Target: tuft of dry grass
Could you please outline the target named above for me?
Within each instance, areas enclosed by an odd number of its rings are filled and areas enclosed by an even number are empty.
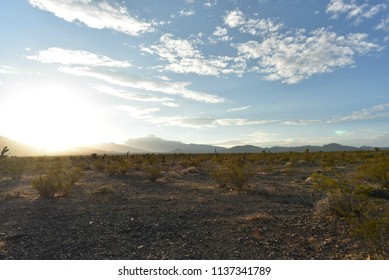
[[[113,193],[114,191],[113,187],[111,186],[101,186],[97,188],[96,189],[94,192],[96,194],[106,194]]]
[[[243,217],[243,220],[250,222],[257,221],[270,221],[274,220],[274,218],[271,214],[264,212],[257,212],[259,213],[255,213],[247,215]]]

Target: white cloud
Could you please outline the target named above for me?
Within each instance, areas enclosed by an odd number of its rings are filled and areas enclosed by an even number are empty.
[[[163,117],[159,116],[158,118],[150,118],[149,121],[155,124],[163,125],[168,126],[174,126],[192,128],[210,128],[214,127],[235,126],[247,126],[260,125],[272,123],[276,123],[278,121],[270,120],[260,120],[238,119],[240,118],[234,119],[224,118],[216,119],[212,117],[195,117],[197,118],[189,117],[176,116],[170,117]]]
[[[5,65],[0,65],[0,74],[17,74],[18,72],[17,70],[12,67]]]
[[[195,11],[191,10],[181,10],[178,15],[180,16],[178,17],[187,17],[191,16],[195,14]]]
[[[245,107],[234,108],[227,111],[230,112],[234,112],[239,111],[246,110],[252,107],[253,106],[243,106]]]
[[[210,128],[232,126],[257,126],[269,124],[293,126],[322,125],[320,124],[334,124],[347,122],[389,117],[389,103],[355,111],[350,115],[334,117],[326,119],[306,120],[260,120],[241,118],[225,118],[203,117],[190,117],[176,116],[166,117],[159,115],[158,117],[152,114],[161,110],[158,108],[148,108],[148,109],[129,106],[119,106],[118,108],[129,111],[133,117],[143,119],[151,123],[166,126],[173,126],[198,129],[203,128]],[[264,141],[271,141],[271,138],[276,134],[271,134],[259,131],[250,135],[250,143],[258,141],[261,139]]]
[[[187,99],[192,100],[209,103],[218,103],[225,102],[223,98],[216,95],[205,93],[206,92],[193,91],[187,88],[192,84],[189,82],[173,82],[149,79],[128,75],[124,75],[115,72],[91,69],[86,67],[70,67],[64,66],[59,68],[59,70],[65,73],[77,76],[81,76],[90,77],[101,80],[114,85],[131,88],[155,92],[159,92],[172,95],[177,95]]]
[[[150,114],[160,111],[160,108],[147,108],[137,107],[125,105],[120,105],[115,107],[117,108],[124,111],[125,111],[132,117],[138,119],[147,119],[151,118],[152,115]]]
[[[102,93],[117,97],[128,100],[138,101],[145,102],[151,102],[160,103],[163,105],[170,107],[179,107],[179,104],[175,103],[173,98],[163,98],[157,97],[153,95],[147,94],[143,94],[130,92],[116,89],[107,86],[101,85],[99,85],[95,87],[95,89]]]
[[[367,3],[361,4],[357,4],[355,0],[346,1],[342,0],[331,0],[327,6],[326,11],[328,14],[332,14],[332,18],[338,18],[341,14],[345,14],[347,19],[354,20],[354,24],[359,24],[365,20],[373,17],[379,13],[387,9],[388,5],[386,3],[382,3],[374,5],[370,5]]]
[[[376,29],[379,30],[385,31],[389,31],[389,17],[387,17],[382,19],[381,19],[380,23],[376,26]]]
[[[350,115],[342,116],[338,116],[327,119],[317,120],[291,120],[279,122],[282,124],[287,125],[303,125],[326,124],[330,124],[347,122],[354,121],[367,120],[372,119],[385,118],[389,117],[389,103],[381,104],[374,106],[370,108],[366,108],[352,112]]]
[[[215,127],[213,124],[214,119],[205,117],[204,118],[194,117],[196,118],[188,117],[175,116],[171,117],[164,117],[160,116],[157,118],[150,118],[149,121],[151,123],[166,126],[172,126],[190,128],[197,128],[195,129],[206,128]]]
[[[243,126],[256,125],[260,125],[280,122],[276,120],[254,120],[238,118],[225,118],[223,119],[218,119],[213,122],[213,124],[220,126]]]
[[[46,50],[43,50],[32,56],[27,56],[28,59],[38,61],[42,63],[58,63],[64,65],[74,65],[97,66],[119,67],[122,68],[129,67],[132,65],[126,61],[122,61],[114,60],[106,56],[101,55],[85,51],[79,50],[71,50],[53,47]]]
[[[258,36],[264,35],[270,33],[274,33],[281,29],[284,26],[280,23],[276,23],[269,19],[247,19],[244,14],[244,13],[239,10],[235,10],[233,11],[229,11],[224,18],[224,24],[231,28],[239,28],[240,32]]]
[[[228,12],[224,18],[224,22],[227,26],[231,28],[235,28],[239,26],[241,26],[245,24],[245,20],[243,12],[242,12],[239,10],[236,10]]]
[[[225,56],[215,56],[205,57],[201,51],[197,49],[193,41],[184,39],[176,39],[170,34],[163,34],[159,40],[159,44],[141,47],[141,51],[157,55],[168,63],[161,67],[162,70],[185,74],[190,73],[194,73],[200,75],[218,76],[222,74],[230,74],[234,73],[240,75],[243,73],[242,66],[236,63],[240,59],[237,59]]]
[[[372,51],[380,49],[378,45],[367,41],[367,34],[358,33],[350,34],[344,36],[338,35],[334,32],[322,28],[315,30],[308,34],[303,30],[298,30],[293,33],[289,32],[282,34],[275,34],[266,38],[262,42],[250,41],[235,45],[238,51],[238,54],[248,60],[256,60],[257,66],[253,70],[264,73],[267,80],[279,80],[284,83],[291,84],[297,83],[316,74],[327,73],[334,71],[335,69],[353,65],[355,63],[354,58],[358,55],[366,54]]]
[[[223,41],[221,42],[231,41],[233,38],[231,36],[227,35],[228,33],[228,29],[221,26],[217,26],[215,30],[212,35],[208,39],[211,44],[218,44],[216,43]]]
[[[208,8],[212,7],[216,5],[217,5],[217,0],[208,0],[205,4],[204,2],[204,6]]]
[[[223,36],[227,35],[228,31],[227,29],[220,26],[217,26],[216,29],[213,34],[214,36],[223,37]]]
[[[129,12],[125,6],[111,5],[108,1],[76,0],[28,0],[31,5],[44,11],[48,11],[69,22],[79,21],[91,28],[100,29],[110,29],[127,34],[135,36],[138,36],[144,33],[154,31],[152,24],[145,22],[130,15]]]

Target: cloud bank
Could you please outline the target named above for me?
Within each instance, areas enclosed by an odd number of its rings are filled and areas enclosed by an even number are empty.
[[[86,25],[91,28],[100,29],[108,29],[134,36],[139,36],[145,33],[154,31],[153,25],[130,15],[126,7],[117,5],[115,6],[106,1],[78,0],[27,0],[34,7],[52,13],[58,17],[70,22],[78,21]]]

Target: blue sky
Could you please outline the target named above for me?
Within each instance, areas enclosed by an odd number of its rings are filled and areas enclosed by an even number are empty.
[[[170,0],[166,1],[110,0],[99,1],[85,0],[17,0],[0,2],[0,135],[52,150],[102,142],[120,142],[150,134],[187,143],[208,143],[228,146],[246,144],[261,146],[319,144],[334,142],[351,145],[389,146],[389,1],[337,0],[306,1],[266,0],[239,1],[235,0]]]

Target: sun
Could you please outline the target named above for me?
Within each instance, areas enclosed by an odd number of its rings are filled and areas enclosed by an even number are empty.
[[[67,150],[76,146],[85,145],[91,143],[95,143],[98,138],[100,121],[96,110],[92,105],[78,96],[72,88],[65,85],[51,84],[37,84],[21,89],[10,97],[1,109],[1,118],[6,121],[2,124],[3,133],[9,137],[44,150],[48,152],[61,151]]]

